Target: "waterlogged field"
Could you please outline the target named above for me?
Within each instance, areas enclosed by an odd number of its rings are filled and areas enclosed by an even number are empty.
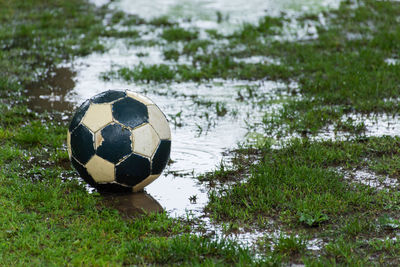
[[[0,1],[0,226],[0,260],[5,265],[195,265],[290,265],[295,264],[317,266],[342,265],[398,265],[400,251],[399,134],[400,26],[400,3],[387,1],[203,1],[42,1]],[[127,195],[101,195],[84,185],[70,166],[65,144],[65,134],[73,109],[85,99],[107,89],[130,89],[146,94],[156,102],[166,114],[171,124],[173,143],[170,162],[164,174],[142,193]]]

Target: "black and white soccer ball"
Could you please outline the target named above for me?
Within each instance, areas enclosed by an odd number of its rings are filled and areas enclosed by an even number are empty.
[[[169,160],[171,144],[171,134],[168,122],[164,114],[151,100],[144,96],[127,90],[123,91],[110,90],[99,94],[84,102],[77,110],[70,123],[67,138],[69,156],[72,164],[86,182],[101,191],[116,192],[139,191],[159,177]]]

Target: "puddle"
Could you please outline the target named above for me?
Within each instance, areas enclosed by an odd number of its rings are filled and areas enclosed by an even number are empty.
[[[280,239],[285,238],[283,239],[291,238],[295,238],[302,241],[308,251],[317,252],[321,250],[322,250],[326,243],[323,239],[319,238],[315,238],[309,239],[308,240],[304,239],[297,234],[293,236],[289,233],[282,230],[278,228],[279,229],[272,230],[263,234],[263,235],[259,237],[259,243],[261,246],[266,245],[267,249],[273,251],[274,251],[276,246]]]
[[[320,238],[316,238],[309,240],[307,243],[307,248],[308,250],[317,251],[322,249],[325,244],[325,242]]]
[[[378,190],[381,190],[389,188],[396,188],[399,186],[399,182],[397,179],[389,177],[390,176],[384,176],[378,175],[370,171],[364,170],[347,171],[345,170],[339,169],[339,172],[344,173],[344,177],[349,180],[353,182],[363,184],[369,186]]]
[[[270,57],[260,56],[254,56],[250,57],[233,59],[237,62],[240,62],[248,64],[256,64],[258,63],[275,65],[279,65],[281,64],[279,59],[275,59]]]
[[[391,65],[398,65],[400,62],[400,60],[396,58],[388,58],[384,60],[386,64]]]
[[[150,212],[162,212],[163,210],[162,206],[150,195],[144,192],[137,192],[139,193],[123,194],[114,194],[102,195],[103,200],[104,198],[105,203],[112,207],[116,209],[126,216],[130,217],[134,217],[141,213]]]
[[[348,114],[342,117],[342,121],[345,122],[350,119],[354,125],[363,124],[366,130],[360,133],[361,136],[372,136],[376,137],[383,136],[398,136],[400,132],[400,116],[396,115],[378,114],[371,115],[357,114]],[[336,132],[333,125],[329,125],[325,130],[311,139],[316,141],[331,140],[349,140],[349,138],[356,138],[356,136],[350,134],[345,132]]]
[[[261,231],[256,229],[240,228],[234,230],[230,229],[229,225],[223,223],[218,225],[211,222],[209,218],[203,216],[198,223],[196,228],[194,234],[199,234],[205,236],[210,236],[216,239],[221,239],[219,238],[228,239],[234,241],[243,246],[248,247],[252,245],[258,240],[266,235],[266,231]]]
[[[214,170],[223,158],[222,153],[229,149],[235,148],[238,142],[243,142],[248,131],[248,124],[261,122],[264,112],[270,109],[279,108],[280,104],[264,107],[255,103],[255,99],[261,100],[274,94],[277,89],[285,88],[286,84],[268,81],[259,81],[253,82],[216,79],[208,82],[198,83],[192,82],[161,84],[129,84],[125,82],[116,80],[106,81],[100,79],[102,73],[112,66],[133,66],[141,64],[177,64],[164,60],[159,47],[152,47],[132,46],[121,40],[108,43],[112,48],[105,54],[95,53],[86,57],[75,60],[72,65],[68,66],[76,71],[75,86],[68,94],[68,101],[78,104],[98,93],[110,89],[127,89],[145,94],[155,102],[168,117],[172,132],[171,164],[166,169],[161,177],[146,187],[146,191],[159,201],[164,208],[173,216],[183,216],[188,211],[200,214],[207,201],[207,189],[198,183],[194,176]],[[258,95],[252,99],[241,99],[246,93],[250,86]]]
[[[362,118],[362,116],[360,121],[363,121],[366,126],[366,134],[369,136],[381,136],[385,135],[392,136],[398,136],[400,132],[400,117],[398,116],[392,116],[380,114],[376,116],[368,118]]]
[[[41,111],[45,110],[50,111],[57,111],[62,113],[73,109],[75,103],[71,102],[67,99],[67,94],[76,87],[74,79],[76,73],[69,68],[65,67],[60,67],[58,68],[48,70],[44,77],[38,81],[27,86],[26,94],[28,95],[28,105],[31,110],[37,111]]]

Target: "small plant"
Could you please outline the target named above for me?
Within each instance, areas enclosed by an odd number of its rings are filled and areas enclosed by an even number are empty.
[[[230,222],[226,223],[222,223],[222,229],[224,233],[224,234],[229,235],[231,233],[235,233],[239,231],[239,227],[238,223],[234,222]]]
[[[320,225],[320,224],[325,222],[329,220],[329,217],[325,214],[321,213],[320,211],[316,212],[312,212],[306,211],[304,212],[300,212],[299,215],[299,222],[304,224],[310,227],[315,227]]]
[[[195,204],[197,203],[197,195],[193,195],[189,197],[189,199],[190,203]]]
[[[346,121],[342,121],[340,120],[336,123],[335,127],[335,131],[343,131],[356,134],[361,134],[365,132],[366,130],[366,126],[364,122],[362,122],[356,123],[354,119],[350,118],[349,117]]]
[[[305,251],[306,247],[306,242],[301,237],[293,235],[288,236],[280,235],[280,237],[275,240],[274,252],[284,254],[288,256],[291,256],[295,254],[300,254]]]
[[[169,42],[184,41],[190,41],[196,39],[198,36],[198,32],[196,31],[189,31],[179,27],[173,27],[169,28],[166,28],[163,32],[161,36],[164,39]]]
[[[176,114],[172,115],[169,116],[172,122],[175,127],[181,127],[183,126],[182,119],[182,111],[177,112]]]
[[[216,113],[218,117],[222,117],[226,115],[228,110],[227,111],[226,104],[221,102],[217,102],[215,105],[216,109]]]
[[[354,243],[348,242],[341,237],[339,239],[328,243],[325,248],[328,254],[329,255],[333,256],[338,260],[342,262],[345,262],[350,263],[352,260],[357,258],[358,257],[354,255],[355,247],[356,246]]]
[[[177,24],[178,23],[173,22],[166,16],[160,16],[162,17],[158,17],[151,20],[149,24],[153,25],[154,26],[164,27],[173,26]]]
[[[179,60],[180,55],[179,51],[178,51],[174,49],[168,49],[170,50],[165,50],[163,51],[163,55],[166,60],[170,60],[177,61]]]
[[[149,53],[147,52],[140,52],[136,53],[136,56],[139,57],[148,57],[149,55]]]
[[[375,225],[370,222],[371,221],[366,221],[357,217],[353,218],[352,218],[345,223],[341,229],[340,229],[342,233],[344,233],[346,237],[355,237],[359,235],[361,235],[368,232],[369,233],[373,232],[375,229]]]

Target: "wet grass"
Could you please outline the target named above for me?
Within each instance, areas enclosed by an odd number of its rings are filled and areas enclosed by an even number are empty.
[[[164,82],[179,81],[177,82],[211,80],[215,78],[249,80],[258,80],[267,78],[274,79],[284,75],[285,70],[281,67],[276,65],[266,65],[259,63],[254,64],[250,63],[236,62],[230,57],[220,57],[216,54],[215,57],[209,56],[196,56],[193,60],[194,66],[179,64],[174,66],[170,66],[165,64],[151,65],[139,65],[132,68],[123,67],[116,70],[103,73],[101,77],[105,80],[120,79],[131,83],[136,81],[143,82],[148,82],[152,81],[159,82]],[[178,54],[174,51],[169,50],[164,52],[165,59],[177,61],[179,59]]]
[[[284,106],[283,111],[266,117],[266,121],[271,128],[282,123],[288,126],[289,132],[301,132],[305,131],[314,134],[325,125],[335,123],[341,123],[340,119],[343,113],[361,113],[386,112],[395,115],[398,111],[399,75],[400,65],[389,65],[384,61],[388,58],[397,57],[399,33],[399,29],[395,14],[399,13],[400,7],[398,3],[365,1],[355,9],[349,8],[344,3],[341,9],[328,15],[330,26],[318,28],[319,38],[314,41],[297,43],[285,42],[278,45],[273,45],[268,55],[282,57],[293,77],[297,77],[301,93],[307,98],[300,100],[294,99]],[[322,116],[314,116],[315,111],[320,112]]]
[[[338,170],[339,168],[362,169],[376,168],[382,164],[386,157],[390,157],[398,153],[397,147],[400,141],[398,138],[382,137],[343,142],[310,142],[306,140],[296,139],[281,149],[267,149],[264,153],[262,164],[255,167],[247,183],[239,184],[228,190],[212,191],[209,209],[217,221],[226,218],[245,221],[257,219],[259,215],[277,216],[283,212],[285,221],[312,226],[328,221],[330,217],[343,215],[355,210],[370,211],[375,208],[379,210],[389,203],[386,202],[391,193],[379,192],[367,186],[354,184],[349,184]]]
[[[352,1],[342,3],[340,10],[324,13],[327,26],[320,25],[318,15],[305,15],[297,19],[299,24],[310,23],[317,23],[318,39],[298,42],[275,40],[281,35],[287,18],[264,17],[257,25],[245,24],[232,34],[220,35],[216,38],[217,32],[207,31],[210,39],[199,39],[195,30],[186,30],[176,27],[165,28],[161,36],[169,42],[183,42],[183,51],[167,49],[164,53],[166,60],[176,61],[181,57],[186,57],[193,64],[166,66],[162,65],[126,67],[104,73],[104,77],[111,79],[122,79],[128,82],[141,81],[149,82],[149,78],[144,70],[156,70],[154,81],[202,81],[216,78],[250,80],[275,80],[287,82],[294,81],[298,83],[302,98],[291,98],[281,111],[265,116],[266,131],[276,134],[285,135],[292,133],[315,135],[327,125],[334,125],[338,131],[347,131],[353,133],[361,133],[364,127],[357,122],[343,121],[342,117],[346,114],[363,114],[382,112],[393,114],[398,113],[399,76],[400,64],[386,64],[386,58],[396,58],[399,47],[399,28],[396,15],[400,8],[398,3],[369,1],[364,1],[355,8],[351,7]],[[280,59],[280,64],[243,63],[234,59],[252,56],[263,56]],[[218,43],[220,39],[228,41],[227,43]],[[383,14],[388,14],[383,20]]]
[[[397,167],[390,165],[384,165],[388,158],[396,157],[399,152],[398,146],[400,141],[398,137],[373,137],[347,141],[335,141],[311,142],[306,139],[295,139],[279,149],[264,148],[261,162],[254,166],[245,182],[239,181],[224,188],[215,189],[210,192],[210,200],[205,210],[214,221],[234,222],[244,226],[253,225],[254,228],[267,231],[273,230],[291,233],[289,237],[283,236],[279,242],[268,234],[258,242],[264,252],[277,261],[299,262],[312,264],[367,264],[367,262],[377,264],[385,263],[398,264],[398,258],[394,257],[399,250],[397,234],[399,227],[398,219],[400,216],[398,206],[400,199],[398,192],[398,185],[382,190],[365,185],[344,176],[344,170],[351,171],[360,169],[373,171],[378,166],[382,173],[391,173],[393,178],[400,178],[396,174]],[[215,172],[214,176],[208,177],[223,181],[229,178],[234,170],[225,167]],[[319,257],[318,261],[312,250],[307,249],[306,243],[316,239],[322,242],[317,250]],[[388,243],[389,249],[379,252],[369,244],[375,242]],[[241,173],[236,173],[235,177],[241,177]],[[387,166],[383,172],[382,165]]]
[[[85,189],[75,180],[64,181],[60,180],[61,170],[53,168],[31,171],[35,168],[31,165],[27,173],[41,175],[41,179],[33,181],[21,176],[21,166],[9,163],[7,170],[3,169],[0,173],[1,195],[1,243],[0,241],[2,263],[9,266],[22,265],[105,265],[111,263],[120,265],[156,263],[160,264],[181,263],[193,264],[203,262],[202,255],[207,255],[207,262],[232,262],[242,260],[246,262],[250,261],[249,251],[238,249],[233,243],[215,241],[190,234],[190,228],[188,223],[169,218],[166,213],[156,214],[147,214],[130,220],[122,219],[119,213],[102,205],[101,197],[97,194],[88,195]]]

